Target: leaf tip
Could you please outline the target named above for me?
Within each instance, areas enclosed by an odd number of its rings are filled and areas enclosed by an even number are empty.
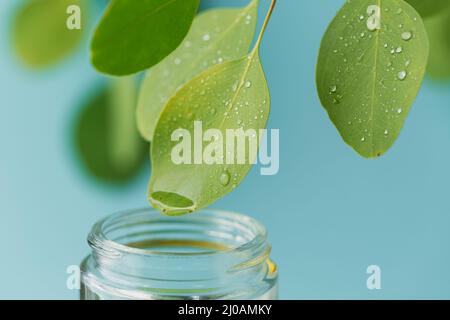
[[[385,155],[385,154],[389,149],[388,147],[386,150],[374,149],[368,150],[364,148],[362,148],[356,145],[352,144],[344,140],[357,154],[358,154],[362,157],[369,160],[373,159],[377,159],[380,158]]]
[[[162,214],[170,216],[176,216],[188,214],[193,212],[197,209],[193,201],[186,197],[176,193],[168,192],[159,191],[155,192],[150,192],[148,199],[151,205],[155,208],[159,210]]]

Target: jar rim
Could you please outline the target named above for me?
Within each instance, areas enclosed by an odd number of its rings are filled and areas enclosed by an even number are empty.
[[[267,230],[265,226],[256,219],[236,212],[221,210],[202,210],[197,213],[193,213],[188,216],[179,216],[171,217],[162,215],[156,210],[152,208],[144,208],[125,211],[121,211],[103,218],[96,223],[91,230],[88,239],[90,245],[94,250],[100,248],[107,255],[115,255],[130,254],[142,256],[168,257],[172,256],[191,257],[214,257],[224,255],[229,255],[235,253],[251,253],[267,246]],[[123,220],[124,222],[131,217],[142,215],[140,218],[156,221],[166,221],[179,222],[188,219],[193,219],[197,220],[206,219],[216,220],[225,219],[231,221],[235,227],[243,227],[252,232],[252,237],[250,239],[231,247],[221,250],[213,250],[193,252],[174,252],[162,250],[148,249],[133,247],[119,242],[111,238],[108,234],[108,227]]]

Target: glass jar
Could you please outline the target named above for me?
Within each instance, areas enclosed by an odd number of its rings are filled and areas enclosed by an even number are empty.
[[[270,248],[265,227],[250,217],[234,213],[217,211],[205,211],[187,216],[173,217],[166,217],[153,210],[147,209],[115,214],[104,219],[95,224],[88,238],[92,252],[81,264],[81,300],[115,299],[144,299],[157,300],[180,299],[196,300],[213,299],[221,300],[250,299],[260,300],[277,298],[277,267],[270,259]]]

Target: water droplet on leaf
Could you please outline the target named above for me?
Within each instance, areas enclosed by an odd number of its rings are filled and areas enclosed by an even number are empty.
[[[412,37],[412,33],[410,32],[404,32],[401,34],[401,38],[406,41],[409,41]]]
[[[404,80],[405,80],[407,76],[407,72],[405,71],[400,71],[397,76],[399,80],[403,81]]]
[[[221,185],[224,186],[228,186],[230,182],[230,178],[231,179],[230,175],[228,171],[224,171],[220,176],[219,180]]]

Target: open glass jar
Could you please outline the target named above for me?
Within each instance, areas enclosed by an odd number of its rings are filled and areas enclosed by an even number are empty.
[[[216,211],[205,211],[187,216],[165,217],[150,209],[126,212],[112,215],[95,224],[88,238],[92,252],[81,264],[82,276],[81,299],[86,300],[111,299],[148,299],[152,300],[187,299],[203,300],[208,299],[226,300],[241,299],[277,299],[277,267],[269,258],[271,248],[267,240],[266,228],[254,219],[235,213]]]

